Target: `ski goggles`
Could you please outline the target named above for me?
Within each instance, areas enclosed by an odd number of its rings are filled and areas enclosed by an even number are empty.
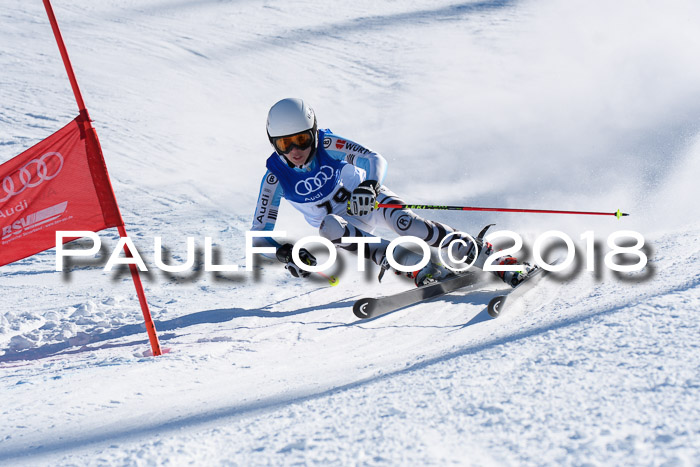
[[[313,139],[312,135],[310,131],[307,131],[289,136],[278,137],[272,138],[273,145],[278,153],[284,155],[290,152],[295,146],[301,150],[304,150],[308,148],[312,145]]]

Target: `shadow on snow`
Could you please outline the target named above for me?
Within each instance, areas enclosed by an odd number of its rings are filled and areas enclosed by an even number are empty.
[[[281,318],[298,315],[318,310],[347,307],[351,307],[354,300],[350,299],[319,305],[313,305],[289,311],[273,311],[269,309],[290,299],[285,299],[265,306],[259,309],[230,308],[206,310],[166,320],[154,320],[156,329],[160,333],[159,340],[163,342],[178,336],[167,332],[202,324],[212,324],[228,322],[238,318],[254,317],[267,318]],[[25,360],[35,360],[60,355],[74,354],[95,350],[139,345],[148,343],[148,339],[143,339],[121,343],[106,343],[111,340],[137,335],[145,336],[146,330],[143,323],[125,325],[107,332],[93,335],[80,335],[63,342],[47,344],[31,349],[16,351],[7,350],[4,355],[0,356],[0,363],[4,363]],[[102,342],[106,344],[98,346],[90,345]],[[65,351],[73,347],[80,347],[76,349]]]
[[[422,361],[399,370],[362,379],[340,386],[319,392],[290,397],[282,395],[274,396],[243,404],[211,410],[207,412],[166,421],[154,421],[135,428],[95,430],[89,433],[76,434],[72,439],[67,437],[37,446],[14,447],[6,450],[0,449],[0,461],[21,457],[27,461],[31,456],[59,452],[65,452],[99,443],[126,441],[134,439],[147,439],[154,436],[161,437],[168,432],[175,433],[185,427],[202,426],[223,419],[241,418],[259,413],[277,410],[293,404],[297,404],[332,396],[336,394],[413,372],[463,356],[475,354],[499,346],[519,341],[533,336],[585,322],[595,318],[620,312],[636,305],[641,302],[627,303],[593,311],[556,322],[538,326],[507,336],[498,337],[486,342],[473,345],[467,345],[452,352]],[[203,312],[194,314],[194,318],[184,322],[195,324],[208,321],[201,320]],[[221,310],[212,310],[213,316],[221,317]],[[232,316],[236,315],[236,310],[223,310]],[[664,295],[674,291],[666,290],[656,295]],[[289,313],[298,315],[299,311]],[[645,297],[645,302],[651,297]]]

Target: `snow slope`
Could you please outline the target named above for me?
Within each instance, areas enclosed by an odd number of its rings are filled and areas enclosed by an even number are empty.
[[[302,96],[314,105],[321,125],[378,150],[391,162],[386,184],[412,202],[629,211],[625,219],[450,213],[424,213],[472,233],[488,222],[522,233],[528,247],[547,229],[566,231],[578,243],[577,266],[546,281],[497,320],[488,320],[484,308],[497,282],[360,323],[349,310],[355,298],[403,290],[409,284],[391,276],[379,287],[373,275],[353,273],[355,258],[345,255],[340,285],[331,289],[321,281],[294,282],[278,265],[264,264],[254,273],[211,274],[200,270],[170,276],[153,268],[144,277],[146,291],[166,355],[152,359],[129,274],[101,270],[118,234],[111,230],[100,233],[106,248],[98,259],[76,263],[70,273],[55,273],[53,250],[2,268],[0,275],[0,461],[2,465],[302,464],[639,465],[700,465],[700,355],[697,313],[700,308],[700,223],[695,209],[700,171],[700,34],[695,27],[700,8],[695,2],[449,2],[323,2],[110,0],[99,2],[56,0],[54,6],[88,107],[95,122],[127,228],[149,266],[153,266],[153,238],[161,235],[175,262],[185,258],[185,237],[213,237],[223,262],[243,264],[244,241],[269,147],[263,127],[268,106],[284,96]],[[67,123],[78,113],[41,3],[7,0],[0,11],[0,161],[6,161]],[[603,266],[607,235],[623,228],[643,233],[651,263],[640,273],[616,274]],[[288,205],[283,205],[278,223],[293,239],[314,233]],[[592,229],[597,241],[595,272],[585,271],[583,233]]]

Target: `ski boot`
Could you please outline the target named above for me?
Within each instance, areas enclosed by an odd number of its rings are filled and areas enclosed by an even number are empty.
[[[440,265],[431,261],[426,266],[419,270],[412,272],[402,272],[394,270],[395,275],[404,275],[411,279],[413,279],[416,286],[419,287],[442,280],[447,277],[453,274],[452,272]],[[378,277],[380,283],[386,271],[392,269],[385,255],[380,263],[380,271]]]
[[[496,275],[507,284],[514,287],[524,280],[530,272],[537,268],[537,266],[532,266],[526,262],[521,263],[522,270],[518,271],[497,271]],[[493,247],[491,243],[485,241],[483,238],[486,232],[493,224],[486,225],[475,239],[478,246],[478,256],[474,261],[474,265],[479,268],[483,268],[486,259],[493,254]],[[494,263],[498,265],[510,265],[519,264],[516,258],[510,256],[506,256],[497,259]],[[474,260],[471,254],[468,259],[470,261]]]
[[[408,277],[413,278],[416,286],[420,287],[441,281],[454,274],[453,272],[438,263],[434,263],[431,261],[426,266],[419,270],[412,273],[407,273]]]
[[[527,277],[537,266],[532,266],[526,261],[519,265],[523,267],[521,271],[499,271],[496,273],[504,282],[512,287],[515,287]],[[509,257],[498,258],[498,265],[510,265],[519,264],[516,258],[508,256]]]
[[[514,287],[525,279],[528,274],[535,268],[528,263],[523,262],[521,271],[499,271],[495,272],[498,277],[506,283]],[[483,269],[486,259],[493,254],[493,245],[484,241],[478,236],[476,240],[478,247],[478,255],[475,260],[472,252],[468,255],[466,263],[475,265],[478,269]],[[509,256],[497,258],[494,262],[495,265],[510,265],[519,264],[516,258]]]

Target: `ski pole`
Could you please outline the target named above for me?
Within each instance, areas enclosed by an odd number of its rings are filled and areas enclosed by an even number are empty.
[[[327,280],[331,286],[335,286],[339,284],[339,280],[334,276],[329,276],[325,274],[322,272],[317,272],[320,276]]]
[[[598,215],[607,215],[614,216],[618,218],[630,215],[619,210],[613,213],[607,212],[575,211],[551,210],[527,209],[503,208],[477,207],[465,206],[451,206],[429,205],[393,204],[388,204],[376,203],[375,208],[403,209],[438,210],[482,211],[497,212],[533,213],[558,214]]]

